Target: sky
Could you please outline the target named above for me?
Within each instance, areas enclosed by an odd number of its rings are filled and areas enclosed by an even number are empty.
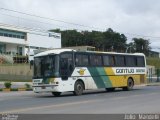
[[[57,28],[64,29],[91,30],[104,31],[106,30],[111,27],[114,31],[125,34],[128,38],[129,43],[133,37],[142,38],[148,39],[151,44],[152,50],[159,51],[160,53],[160,0],[0,0],[0,8],[4,8],[22,12],[39,16],[44,17],[50,19],[42,19],[42,18],[25,15],[4,10],[5,9],[0,9],[0,23],[15,24],[15,25],[24,26],[30,27],[38,29],[53,29]],[[75,23],[71,24],[68,23]]]

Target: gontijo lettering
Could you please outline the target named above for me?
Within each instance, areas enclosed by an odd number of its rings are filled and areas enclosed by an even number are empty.
[[[116,69],[116,73],[134,73],[134,69]]]

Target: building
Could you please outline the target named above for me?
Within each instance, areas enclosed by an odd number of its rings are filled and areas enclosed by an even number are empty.
[[[65,48],[72,49],[80,51],[95,51],[95,47],[91,46],[73,46],[69,47],[63,47]]]
[[[149,51],[149,56],[148,54],[149,57],[160,58],[160,53],[155,51]]]
[[[23,27],[15,26],[11,25],[3,24],[0,23],[0,54],[8,54],[14,56],[21,55],[19,56],[24,56],[28,55],[34,51],[34,50],[41,49],[46,49],[61,48],[61,35],[60,33],[56,33],[47,31],[45,31],[34,29]]]

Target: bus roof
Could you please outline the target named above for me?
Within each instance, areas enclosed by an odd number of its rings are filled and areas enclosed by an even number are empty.
[[[142,56],[146,56],[142,53],[123,53],[113,52],[109,52],[95,51],[87,51],[85,52],[92,53],[98,53],[111,54],[124,55],[133,55],[138,56],[136,55]]]
[[[142,53],[122,53],[112,52],[108,52],[94,51],[77,51],[73,49],[52,49],[54,50],[49,50],[42,52],[39,53],[35,55],[35,57],[44,56],[51,54],[59,54],[63,52],[65,52],[69,51],[67,52],[71,51],[80,52],[93,53],[100,53],[104,54],[102,53],[107,54],[111,54],[124,55],[129,55],[142,56],[146,56]]]
[[[41,56],[45,56],[51,54],[59,54],[63,52],[72,51],[76,51],[72,49],[52,49],[54,50],[49,50],[42,52],[39,53],[34,56],[36,57]]]

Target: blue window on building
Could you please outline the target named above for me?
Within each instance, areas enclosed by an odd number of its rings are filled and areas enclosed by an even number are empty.
[[[18,55],[22,55],[23,53],[23,48],[18,46],[17,48],[18,54]]]
[[[26,33],[17,31],[13,31],[4,29],[0,29],[0,36],[9,37],[21,39],[25,39],[26,37]]]
[[[2,53],[6,52],[6,45],[1,43],[0,44],[0,53]]]

